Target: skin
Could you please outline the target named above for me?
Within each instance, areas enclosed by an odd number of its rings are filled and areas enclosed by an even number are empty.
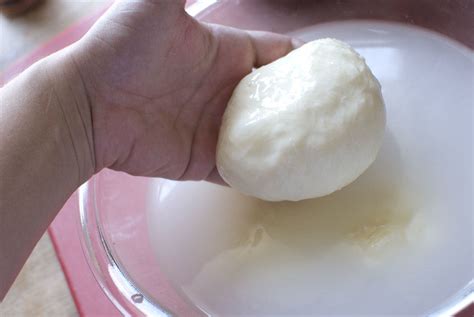
[[[250,32],[200,23],[184,12],[184,0],[132,0],[116,2],[83,39],[73,45],[38,62],[0,90],[0,299],[3,299],[34,246],[70,195],[85,181],[105,167],[136,175],[160,177],[179,180],[207,180],[223,184],[215,166],[215,150],[221,118],[234,87],[251,70],[285,55],[298,44],[288,37],[262,32]]]

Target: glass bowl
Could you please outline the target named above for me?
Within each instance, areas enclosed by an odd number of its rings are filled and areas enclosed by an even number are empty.
[[[184,294],[170,279],[157,260],[149,238],[147,214],[151,204],[160,208],[157,192],[168,189],[169,181],[131,176],[123,173],[104,170],[81,187],[79,193],[81,239],[85,254],[96,279],[108,297],[123,315],[163,315],[196,316],[208,315],[207,311]],[[382,45],[364,37],[384,30],[370,29],[369,23],[380,23],[393,22],[420,27],[434,31],[452,39],[451,45],[458,45],[461,53],[472,61],[472,51],[474,47],[473,16],[472,3],[468,1],[364,1],[349,1],[236,0],[232,1],[198,1],[188,6],[187,11],[200,20],[239,28],[261,30],[298,35],[306,40],[327,35],[343,38],[354,31],[356,35],[350,35],[347,40],[364,54],[370,55],[368,62],[384,85],[390,86],[391,76],[378,76],[377,71],[380,65],[404,61],[397,58],[397,52],[388,42]],[[436,158],[428,158],[444,155],[435,145],[447,143],[458,156],[449,158],[451,169],[448,174],[429,179],[433,183],[447,182],[429,193],[433,195],[444,190],[445,196],[456,197],[460,216],[472,231],[472,143],[473,105],[458,109],[438,108],[439,116],[445,116],[451,127],[458,126],[460,130],[452,132],[467,133],[466,138],[456,138],[456,134],[450,135],[455,142],[441,138],[437,134],[439,123],[446,123],[437,117],[424,123],[421,129],[408,119],[422,117],[427,108],[417,109],[397,105],[394,99],[386,96],[388,115],[388,133],[380,155],[376,162],[355,186],[373,177],[377,179],[396,178],[401,174],[410,174],[397,185],[425,186],[420,181],[424,164],[436,169]],[[473,301],[473,275],[471,270],[471,278],[437,306],[430,308],[425,314],[452,315]],[[463,189],[456,192],[445,189],[453,182],[458,182]],[[426,150],[414,140],[416,136],[423,137],[428,144]],[[386,49],[371,55],[370,47],[375,44]],[[407,162],[413,160],[418,162],[404,167],[404,172],[400,171],[400,161]],[[396,74],[398,65],[391,65],[390,71]],[[322,26],[309,33],[308,26]],[[408,98],[416,99],[416,94],[407,92]],[[353,30],[354,26],[361,28],[359,33]],[[432,151],[428,156],[424,151]]]

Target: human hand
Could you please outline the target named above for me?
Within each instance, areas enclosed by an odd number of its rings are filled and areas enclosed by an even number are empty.
[[[294,46],[290,38],[274,34],[261,32],[250,32],[214,25],[200,23],[184,12],[184,0],[141,1],[118,1],[75,47],[70,54],[86,88],[90,110],[96,172],[106,167],[136,175],[160,177],[183,180],[207,180],[223,183],[215,166],[215,149],[222,115],[234,88],[241,79],[254,68],[268,63],[288,53]]]
[[[215,167],[215,151],[221,118],[234,87],[252,69],[286,54],[292,47],[290,38],[264,33],[255,33],[199,23],[184,12],[184,0],[118,0],[81,41],[37,62],[0,90],[0,181],[0,241],[0,299],[1,301],[36,243],[70,195],[95,172],[107,167],[137,175],[162,177],[172,179],[204,179],[223,183]]]

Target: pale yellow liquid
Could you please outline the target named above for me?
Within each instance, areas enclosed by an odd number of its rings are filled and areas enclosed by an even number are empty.
[[[256,316],[293,315],[420,315],[433,311],[469,283],[473,277],[472,162],[472,53],[441,37],[410,27],[379,23],[361,22],[322,25],[297,33],[305,39],[332,36],[349,42],[367,58],[367,62],[381,82],[387,106],[387,133],[377,160],[358,180],[340,191],[326,197],[294,203],[268,203],[244,196],[231,189],[206,183],[188,182],[184,183],[156,180],[151,189],[148,215],[151,241],[160,265],[181,294],[207,313],[224,316],[235,315]]]
[[[420,257],[435,245],[437,235],[436,220],[427,218],[419,209],[420,198],[411,189],[400,189],[400,177],[381,173],[382,166],[377,163],[352,185],[330,196],[306,201],[273,203],[246,197],[231,189],[207,183],[190,182],[182,183],[159,180],[156,184],[161,202],[151,220],[153,244],[160,264],[177,287],[196,305],[207,312],[220,315],[238,314],[294,314],[331,311],[329,305],[343,305],[345,301],[353,302],[369,293],[386,292],[387,290],[367,289],[371,276],[399,274],[417,274]],[[390,163],[389,149],[384,149],[379,162]]]

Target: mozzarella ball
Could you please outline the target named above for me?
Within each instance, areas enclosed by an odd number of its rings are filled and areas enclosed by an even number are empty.
[[[254,71],[241,80],[235,89],[224,114],[218,141],[216,163],[219,173],[230,186],[245,194],[269,201],[295,201],[327,195],[351,183],[366,170],[375,159],[382,142],[385,126],[385,109],[380,85],[366,64],[364,59],[347,44],[333,39],[322,39],[310,42],[279,59]]]

